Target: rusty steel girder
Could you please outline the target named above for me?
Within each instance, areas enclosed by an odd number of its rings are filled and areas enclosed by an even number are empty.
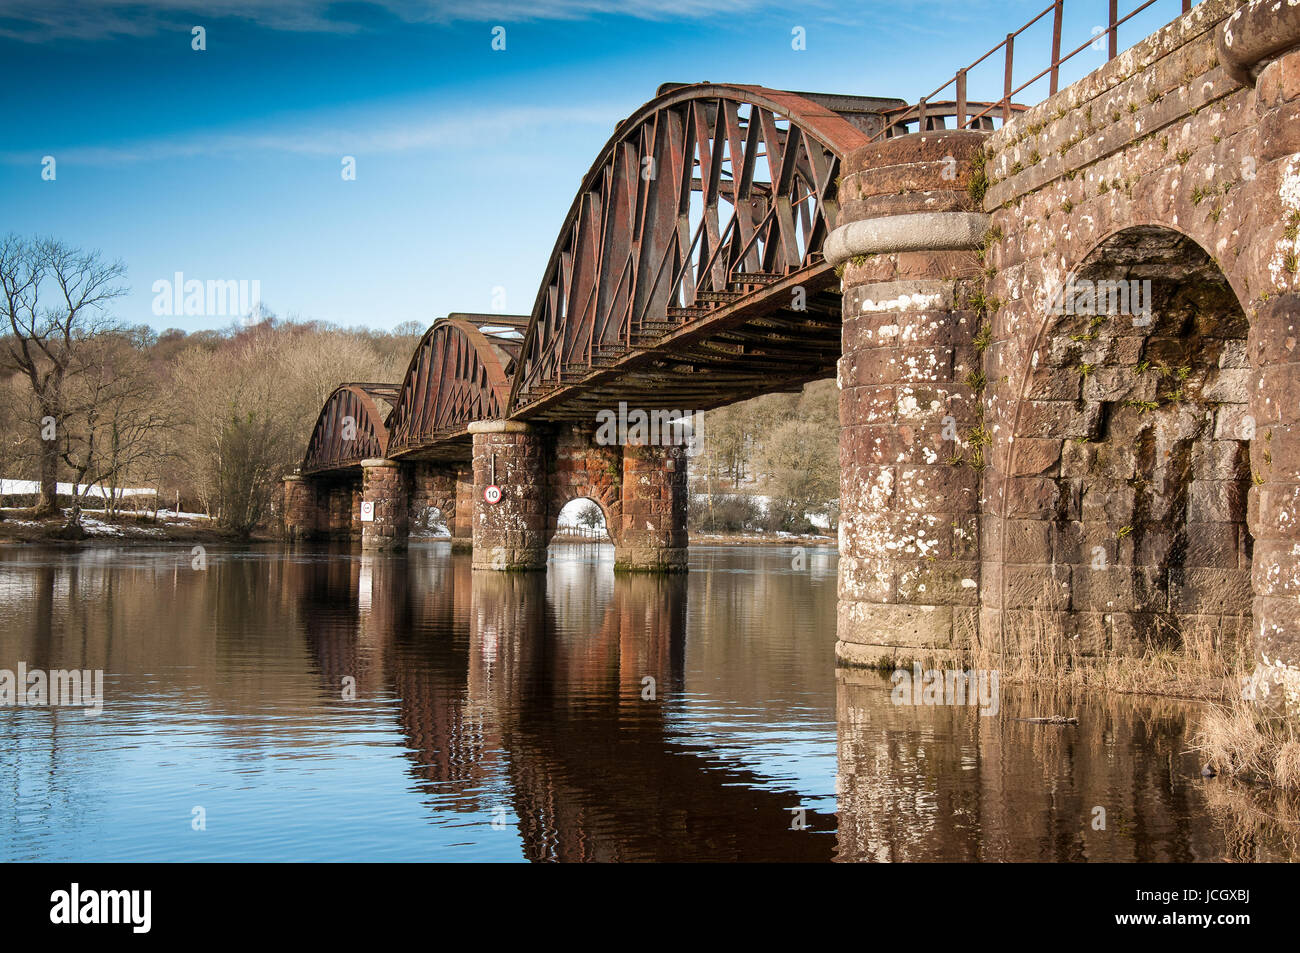
[[[845,154],[869,140],[861,124],[804,94],[747,86],[702,84],[672,87],[622,122],[587,174],[557,239],[529,320],[507,406],[512,415],[618,361],[623,355],[688,326],[805,271],[811,278],[829,269],[821,255],[823,242],[837,222],[839,165]]]
[[[377,402],[381,400],[391,405],[399,392],[395,385],[375,383],[346,383],[338,386],[326,400],[319,415],[300,469],[305,474],[357,467],[363,459],[384,457],[387,451],[389,435],[385,420],[386,413]]]
[[[411,360],[387,424],[391,436],[387,451],[394,457],[423,450],[438,442],[464,436],[469,422],[503,417],[524,320],[522,316],[453,314],[435,322],[425,334]]]

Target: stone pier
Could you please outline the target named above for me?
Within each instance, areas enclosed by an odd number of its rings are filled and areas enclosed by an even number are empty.
[[[412,532],[427,530],[440,520],[451,532],[453,549],[473,549],[473,568],[506,571],[543,570],[561,510],[574,499],[589,499],[601,509],[615,550],[616,572],[683,572],[687,564],[687,491],[685,450],[680,446],[617,446],[597,443],[595,425],[536,426],[521,422],[496,420],[471,423],[472,464],[376,457],[362,460],[356,468],[286,478],[282,490],[284,531],[287,539],[358,539],[366,551],[404,549]],[[502,493],[496,504],[486,501],[485,492],[494,481]],[[372,504],[373,519],[361,520],[362,503]]]
[[[687,568],[688,544],[686,527],[687,481],[686,455],[682,446],[643,446],[629,445],[622,448],[621,525],[616,533],[610,531],[615,541],[615,572],[684,572]]]
[[[454,521],[448,526],[452,533],[452,549],[458,551],[472,551],[473,541],[474,496],[474,479],[472,466],[457,466],[455,478],[455,506]]]
[[[407,544],[409,524],[408,503],[408,477],[396,461],[379,458],[362,460],[362,502],[373,506],[372,518],[361,522],[362,532],[361,541],[363,550],[393,550],[405,548]]]
[[[284,477],[282,496],[282,514],[284,537],[290,541],[302,541],[314,538],[317,532],[318,509],[316,485],[308,479],[296,474]]]
[[[542,433],[528,424],[514,421],[479,421],[468,426],[473,439],[473,568],[503,571],[545,570],[547,558],[547,496],[546,443]],[[502,497],[495,505],[486,501],[485,492],[491,484],[500,487]]]
[[[827,241],[827,258],[843,266],[843,355],[839,364],[841,443],[840,597],[837,653],[842,661],[859,664],[900,664],[915,656],[942,656],[968,645],[978,621],[978,482],[988,441],[978,403],[984,384],[975,343],[983,317],[982,280],[974,252],[987,228],[988,216],[972,209],[967,186],[985,137],[980,133],[955,131],[902,136],[851,153],[844,169],[842,223]]]

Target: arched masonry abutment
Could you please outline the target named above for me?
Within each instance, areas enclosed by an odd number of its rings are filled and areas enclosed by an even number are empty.
[[[1145,648],[1172,646],[1240,656],[1249,642],[1253,537],[1247,526],[1247,500],[1252,481],[1250,396],[1252,374],[1247,355],[1248,320],[1221,269],[1194,240],[1170,228],[1140,224],[1110,235],[1072,264],[1059,293],[1051,290],[1041,315],[1010,301],[999,317],[1018,315],[1034,357],[1015,365],[1016,346],[999,341],[997,380],[988,416],[995,428],[994,455],[982,481],[984,499],[981,639],[1000,651],[1020,652],[1031,637],[1038,651],[1139,655]]]
[[[1300,387],[1298,264],[1300,249],[1300,17],[1283,3],[1207,0],[1096,72],[1021,115],[989,138],[986,206],[994,218],[988,253],[989,295],[1001,299],[985,373],[990,382],[989,415],[996,437],[984,489],[988,508],[1051,509],[1054,520],[1097,528],[1118,520],[1110,541],[1088,540],[1114,558],[1110,574],[1075,561],[1056,549],[1051,603],[1015,580],[991,533],[985,536],[983,622],[1024,638],[1010,616],[1027,609],[1057,637],[1076,639],[1082,652],[1139,651],[1158,637],[1151,618],[1173,622],[1176,641],[1211,634],[1222,653],[1247,625],[1260,678],[1253,688],[1261,701],[1300,710]],[[1100,265],[1110,279],[1151,280],[1152,323],[1136,330],[1129,314],[1107,313],[1064,324],[1051,313],[1058,292]],[[1063,384],[1069,370],[1086,379],[1078,398],[1041,390]],[[1138,464],[1129,493],[1119,494],[1116,481],[1132,461]],[[1062,475],[1078,457],[1082,476],[1077,492]],[[1027,552],[1008,521],[1005,548]],[[1061,459],[1049,461],[1061,437]]]
[[[843,172],[841,225],[827,238],[827,259],[843,269],[843,354],[839,363],[841,491],[839,594],[837,658],[851,664],[890,664],[921,656],[942,657],[970,644],[978,619],[978,475],[985,449],[977,398],[984,384],[978,377],[981,271],[975,252],[987,229],[988,216],[976,208],[968,187],[986,137],[979,132],[949,131],[899,136],[850,153]]]
[[[1208,0],[991,134],[936,132],[904,136],[857,150],[844,165],[841,224],[827,240],[827,258],[843,265],[842,472],[839,657],[847,662],[879,663],[986,648],[1016,652],[1137,653],[1155,644],[1185,643],[1196,628],[1223,654],[1248,631],[1260,699],[1300,711],[1300,14],[1275,2]]]
[[[290,541],[327,540],[338,541],[354,541],[362,539],[361,503],[362,495],[360,474],[351,469],[327,474],[306,475],[292,474],[283,479],[280,492],[282,529],[284,537]]]

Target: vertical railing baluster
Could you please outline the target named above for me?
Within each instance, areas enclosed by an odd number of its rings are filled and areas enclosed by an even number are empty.
[[[922,97],[918,102],[917,110],[918,126],[918,132],[924,132],[926,121],[926,98]]]
[[[1118,16],[1118,0],[1109,0],[1109,54],[1108,59],[1113,59],[1117,56],[1118,50],[1117,24]]]
[[[967,70],[963,67],[956,75],[956,89],[957,105],[956,128],[961,129],[965,128],[967,112]]]
[[[1059,64],[1061,48],[1061,38],[1064,0],[1056,0],[1054,12],[1051,60],[1050,89],[1049,95],[1054,95],[1058,92],[1059,76]]]
[[[1011,114],[1011,93],[1013,86],[1012,74],[1013,66],[1014,33],[1008,33],[1005,43],[1005,59],[1004,96],[1002,101],[1003,123],[1009,121]]]

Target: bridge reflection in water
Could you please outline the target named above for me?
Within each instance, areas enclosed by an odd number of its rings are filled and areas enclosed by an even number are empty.
[[[774,669],[739,693],[732,717],[700,725],[695,705],[711,718],[726,704],[718,690],[691,691],[687,684],[688,583],[683,576],[615,576],[592,558],[562,558],[548,575],[471,572],[469,556],[416,550],[404,558],[363,555],[359,561],[304,561],[293,566],[312,653],[320,669],[322,691],[331,691],[346,672],[358,672],[361,691],[390,691],[400,698],[400,719],[413,767],[435,810],[444,810],[465,795],[469,809],[507,817],[521,835],[523,855],[529,860],[740,860],[754,857],[808,861],[833,858],[833,800],[828,789],[813,798],[764,771],[763,748],[785,744],[785,757],[796,759],[812,728],[824,761],[832,755],[829,684],[821,685],[816,705],[786,723],[781,699],[765,699],[757,686],[778,674]],[[739,626],[749,616],[756,579],[750,567],[702,588],[726,591],[718,604],[697,609],[705,617],[732,619],[732,634],[696,656],[696,676],[714,654],[719,658],[750,651],[749,668],[771,665],[772,644]],[[338,605],[317,594],[351,585],[366,609],[337,626]],[[807,588],[807,573],[769,593],[778,616],[800,603],[788,598],[790,587]],[[485,780],[499,773],[507,779],[508,802],[492,803]],[[727,690],[744,681],[744,665],[731,675],[713,672]],[[756,731],[768,737],[748,752],[743,738]],[[785,694],[807,694],[807,684],[795,684]],[[800,664],[795,674],[806,677],[811,666]],[[831,650],[816,652],[825,667]]]
[[[819,617],[834,605],[810,603],[800,574],[771,576],[774,565],[719,551],[701,556],[715,565],[690,577],[617,577],[578,560],[543,575],[472,573],[467,556],[438,561],[432,575],[406,573],[403,561],[364,556],[359,569],[371,609],[359,622],[357,639],[376,647],[391,642],[390,670],[417,776],[441,797],[457,784],[473,789],[492,771],[505,771],[512,796],[507,809],[529,860],[626,860],[757,859],[869,861],[1185,861],[1285,856],[1250,836],[1234,842],[1208,808],[1187,738],[1192,710],[1178,703],[1083,697],[1003,688],[999,715],[981,718],[975,708],[895,706],[887,676],[848,668],[835,673],[839,806],[771,781],[762,743],[745,753],[743,734],[701,748],[684,737],[691,706],[719,706],[768,719],[776,735],[792,706],[825,704],[819,651],[806,639],[785,659],[774,659],[757,616],[784,620],[793,606]],[[1044,726],[1017,720],[1060,710],[1081,717],[1079,727]],[[353,667],[356,640],[344,636],[340,671]],[[432,642],[419,636],[429,626],[464,637]],[[690,674],[687,678],[687,632],[697,637]],[[792,826],[796,806],[805,806],[806,830]],[[432,580],[421,599],[410,588],[419,577]],[[700,692],[696,679],[721,681],[720,690]],[[647,676],[655,681],[656,702],[642,698]],[[310,572],[331,572],[330,564],[311,564]],[[1105,828],[1093,826],[1103,808]]]
[[[885,675],[833,668],[836,556],[815,550],[796,571],[785,549],[694,548],[688,576],[614,576],[608,546],[596,557],[556,546],[548,574],[478,573],[448,544],[419,544],[403,555],[361,554],[350,548],[210,553],[207,571],[192,571],[187,550],[0,553],[0,667],[103,667],[107,672],[104,716],[34,709],[0,716],[0,767],[15,783],[0,800],[0,858],[477,858],[545,860],[1190,860],[1279,858],[1288,854],[1272,834],[1225,824],[1225,808],[1206,801],[1222,783],[1201,781],[1186,735],[1195,710],[1178,704],[1035,696],[1003,687],[998,717],[981,718],[975,709],[894,706]],[[1079,727],[1057,728],[1014,720],[1057,711],[1079,716]],[[190,838],[189,810],[206,805],[212,826]],[[1106,811],[1106,830],[1091,827],[1098,806]]]

